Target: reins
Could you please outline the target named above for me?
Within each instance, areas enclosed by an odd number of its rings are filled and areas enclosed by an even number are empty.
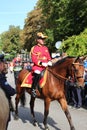
[[[68,78],[64,77],[61,75],[53,72],[51,69],[47,68],[46,69],[58,79],[60,78],[62,80],[68,80]]]
[[[60,78],[62,80],[69,80],[69,79],[57,73],[55,73],[50,69],[47,67],[46,69],[58,79]],[[82,78],[83,78],[82,74],[81,76],[78,76],[74,75],[75,77],[74,76],[75,79]],[[77,63],[72,63],[75,64]]]

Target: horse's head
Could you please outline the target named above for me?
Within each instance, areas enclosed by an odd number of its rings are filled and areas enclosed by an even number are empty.
[[[78,86],[76,87],[82,86],[83,88],[84,84],[84,76],[83,78],[84,73],[84,69],[83,60],[79,57],[77,57],[72,64],[72,76],[74,80],[74,85]]]
[[[66,78],[71,77],[73,80],[74,85],[77,86],[84,86],[84,69],[83,60],[85,60],[80,57],[75,58],[75,57],[68,56],[64,58],[55,63],[53,67],[52,66],[53,72],[54,73],[58,76],[55,76],[61,79],[68,79]]]

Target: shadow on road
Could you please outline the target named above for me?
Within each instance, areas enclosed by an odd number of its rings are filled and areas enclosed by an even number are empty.
[[[21,107],[21,105],[18,109],[19,113],[19,119],[21,119],[23,123],[27,123],[28,120],[30,123],[33,123],[32,118],[30,111],[30,108],[25,107]],[[43,124],[41,123],[43,123],[43,119],[44,117],[42,113],[40,112],[36,112],[35,110],[35,113],[36,119],[39,124],[39,127],[43,130],[44,128]],[[54,121],[51,117],[48,117],[48,122],[47,122],[49,126],[53,126],[52,127],[56,129],[54,130],[62,130],[58,128],[57,129],[56,124],[58,124],[58,123]],[[14,117],[14,114],[13,115]]]

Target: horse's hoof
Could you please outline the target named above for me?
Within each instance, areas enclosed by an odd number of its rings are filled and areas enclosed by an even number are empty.
[[[34,126],[38,126],[38,122],[36,121],[34,121],[33,124]]]
[[[71,127],[71,130],[75,130],[75,127]]]
[[[46,126],[44,130],[50,130],[48,126]]]
[[[14,120],[18,120],[19,119],[18,115],[14,115]]]

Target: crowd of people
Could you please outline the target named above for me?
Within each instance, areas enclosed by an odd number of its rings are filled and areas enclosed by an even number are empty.
[[[69,105],[73,105],[71,106],[77,108],[83,107],[87,107],[87,59],[86,57],[83,64],[84,66],[84,76],[83,74],[84,80],[84,87],[81,86],[79,87],[71,85],[73,84],[69,85],[67,83],[67,101]]]

